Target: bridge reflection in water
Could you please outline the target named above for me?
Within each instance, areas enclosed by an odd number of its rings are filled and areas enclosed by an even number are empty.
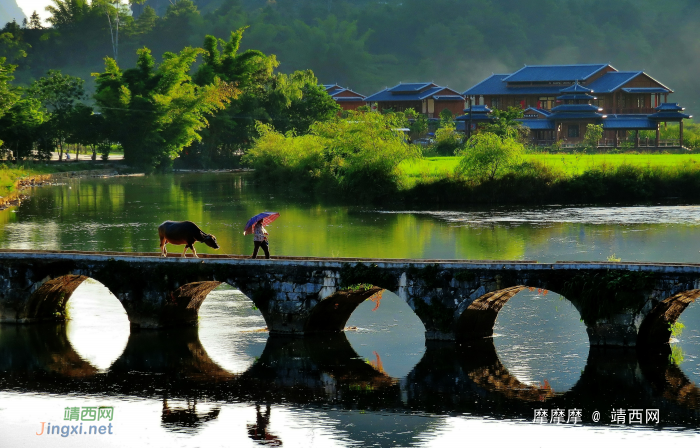
[[[270,415],[266,408],[278,404],[373,410],[402,414],[407,412],[462,413],[492,417],[532,420],[534,407],[606,411],[615,408],[660,409],[663,415],[662,426],[697,427],[700,422],[698,411],[700,391],[679,368],[668,362],[668,353],[661,352],[640,359],[634,351],[592,349],[580,378],[570,390],[562,392],[522,383],[500,362],[491,338],[459,344],[427,340],[425,355],[405,378],[395,379],[383,373],[359,357],[343,334],[298,338],[271,336],[259,358],[245,372],[233,373],[224,369],[212,360],[200,342],[196,328],[154,332],[144,331],[131,333],[124,353],[105,371],[100,371],[80,358],[68,341],[64,325],[38,324],[31,326],[0,326],[0,389],[22,392],[45,392],[55,394],[93,394],[162,400],[162,423],[165,428],[194,430],[207,422],[218,419],[223,403],[241,402],[258,403],[256,423],[249,428],[250,434],[267,435]]]

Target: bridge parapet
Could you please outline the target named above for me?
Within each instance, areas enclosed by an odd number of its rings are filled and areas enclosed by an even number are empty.
[[[199,307],[209,292],[223,282],[240,289],[262,312],[271,333],[294,335],[341,331],[355,308],[366,299],[385,290],[395,293],[407,303],[424,323],[427,339],[457,340],[483,338],[491,335],[499,311],[511,297],[526,288],[552,291],[563,295],[577,308],[586,324],[592,345],[634,346],[638,340],[653,344],[668,342],[668,327],[700,293],[700,265],[625,263],[588,263],[568,262],[548,263],[499,261],[284,258],[250,260],[241,256],[204,256],[200,258],[164,258],[151,254],[118,254],[0,251],[0,322],[27,323],[42,320],[62,320],[66,303],[77,286],[88,277],[103,283],[122,303],[133,326],[144,328],[158,328],[181,325],[196,325]]]

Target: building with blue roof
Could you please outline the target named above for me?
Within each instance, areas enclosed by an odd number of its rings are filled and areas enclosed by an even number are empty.
[[[373,110],[380,111],[390,109],[397,112],[406,110],[410,108],[431,118],[438,118],[440,113],[446,109],[450,110],[454,116],[461,114],[465,107],[465,99],[458,91],[431,83],[401,83],[393,87],[384,89],[364,99]]]
[[[680,141],[682,141],[682,119],[690,117],[676,104],[668,103],[668,97],[673,91],[642,71],[619,71],[608,64],[574,64],[570,65],[550,65],[526,66],[511,74],[493,74],[464,92],[467,104],[466,112],[470,107],[481,106],[493,109],[505,109],[509,107],[521,107],[525,112],[522,123],[530,129],[533,141],[540,144],[549,144],[559,141],[578,143],[582,140],[588,124],[599,124],[603,126],[605,139],[612,140],[617,147],[618,140],[629,131],[650,130],[657,130],[656,146],[659,144],[659,122],[676,121],[680,122]]]
[[[337,84],[325,84],[321,85],[343,110],[355,110],[359,107],[365,105],[365,96],[351,90],[351,89],[342,87]]]

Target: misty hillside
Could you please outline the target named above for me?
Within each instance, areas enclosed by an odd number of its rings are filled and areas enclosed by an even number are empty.
[[[21,23],[26,17],[22,11],[17,4],[17,0],[0,0],[0,23],[3,24],[10,22],[14,19],[16,22]]]
[[[675,91],[670,100],[692,109],[700,105],[700,88],[695,75],[700,67],[700,41],[696,38],[700,24],[700,3],[696,0],[675,0],[669,3],[650,0],[409,0],[394,1],[334,0],[148,0],[145,5],[135,6],[133,17],[123,17],[119,41],[119,64],[126,67],[134,63],[136,49],[146,46],[157,55],[191,46],[201,46],[207,33],[227,39],[231,31],[248,25],[242,44],[243,49],[253,48],[276,56],[283,72],[311,68],[322,83],[340,83],[366,95],[403,81],[433,81],[463,91],[493,73],[510,73],[527,64],[609,63],[619,70],[643,70]],[[0,52],[18,65],[17,82],[27,83],[54,67],[88,79],[90,73],[102,70],[104,56],[114,56],[108,21],[105,14],[81,0],[72,0],[85,3],[82,13],[62,18],[55,30],[14,30],[14,44],[0,47]],[[17,48],[25,48],[27,58],[17,57]]]

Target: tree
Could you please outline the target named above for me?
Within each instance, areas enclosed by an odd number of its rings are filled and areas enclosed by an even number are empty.
[[[52,15],[46,20],[56,28],[60,28],[71,27],[79,22],[83,17],[89,13],[90,7],[88,0],[52,0],[53,4],[48,6],[45,9]]]
[[[15,65],[6,64],[6,58],[0,56],[0,117],[8,111],[14,104],[19,99],[19,95],[16,90],[12,87],[10,83],[14,78],[13,73],[16,67]]]
[[[77,104],[86,98],[83,79],[69,75],[64,75],[58,70],[49,70],[46,75],[33,83],[28,90],[29,95],[39,100],[49,112],[49,123],[55,143],[59,150],[59,160],[62,160],[66,141],[70,138],[71,130],[69,118]]]
[[[27,28],[30,29],[36,30],[40,30],[44,29],[41,19],[36,10],[31,14],[31,15],[27,24]]]
[[[524,146],[511,137],[501,137],[491,132],[484,132],[471,136],[462,150],[456,154],[462,156],[457,169],[457,173],[468,177],[477,182],[494,179],[504,172],[518,164],[524,151]]]
[[[493,121],[484,126],[484,132],[492,133],[502,138],[511,138],[521,140],[526,136],[528,131],[517,119],[523,117],[523,110],[518,107],[508,107],[506,110],[494,109],[492,113]]]
[[[165,53],[161,64],[157,65],[148,48],[139,49],[136,67],[122,72],[114,59],[105,58],[105,72],[96,75],[97,90],[94,97],[112,131],[111,140],[120,142],[124,149],[125,161],[147,169],[167,169],[182,149],[201,138],[199,133],[208,123],[206,117],[223,108],[238,92],[233,86],[217,79],[210,85],[198,86],[193,83],[189,73],[192,65],[204,50],[187,47],[178,54]]]
[[[17,101],[13,105],[0,119],[0,139],[2,139],[3,147],[11,152],[13,160],[18,161],[33,157],[33,152],[38,141],[43,134],[41,127],[45,120],[43,109],[40,102],[36,99],[31,97],[26,96]],[[39,158],[45,158],[40,153]]]
[[[589,123],[586,128],[586,131],[584,137],[584,141],[588,149],[594,150],[598,147],[598,143],[601,139],[603,135],[603,126]]]

